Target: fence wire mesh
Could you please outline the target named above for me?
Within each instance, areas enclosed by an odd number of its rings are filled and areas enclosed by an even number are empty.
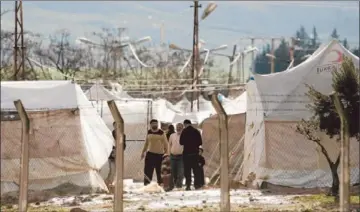
[[[30,202],[34,198],[39,198],[38,194],[33,196],[31,194],[37,191],[45,192],[39,196],[54,195],[59,195],[67,193],[75,193],[83,191],[88,191],[104,188],[101,181],[88,175],[95,175],[91,171],[93,168],[88,161],[89,157],[83,135],[81,122],[78,110],[66,109],[61,110],[30,112],[27,113],[31,121],[32,131],[30,135],[29,146],[29,198]],[[20,120],[12,120],[7,121],[1,120],[1,127],[1,195],[11,196],[16,200],[19,187],[20,165],[22,133],[22,125]]]
[[[264,133],[254,133],[254,136],[262,137],[262,139],[246,141],[255,143],[251,145],[245,145],[245,137],[246,114],[228,115],[229,161],[229,180],[241,183],[255,173],[255,178],[261,180],[280,185],[286,185],[312,187],[330,187],[332,180],[329,165],[316,144],[307,140],[296,131],[296,122],[264,122]],[[90,182],[91,177],[81,177],[81,173],[90,169],[86,160],[87,154],[82,142],[82,138],[79,111],[61,109],[54,111],[28,112],[34,126],[30,141],[29,187],[30,193],[34,190],[49,190],[61,184],[82,185],[87,188],[102,182]],[[148,100],[132,102],[120,100],[116,102],[125,123],[126,147],[124,154],[124,178],[139,181],[144,180],[144,162],[139,160],[146,136],[149,122],[157,109],[153,102]],[[1,194],[12,192],[18,190],[20,170],[21,121],[5,121],[1,120]],[[210,179],[210,185],[219,184],[220,166],[220,128],[217,115],[213,114],[198,125],[202,132],[204,155],[206,162],[204,169],[206,177]],[[351,184],[359,183],[359,147],[357,141],[351,141],[350,155],[351,177]],[[91,102],[110,130],[112,130],[113,119],[106,101]],[[339,150],[338,143],[332,141],[325,144],[327,149],[333,160],[337,157]],[[54,191],[57,194],[72,193],[77,188],[67,186],[63,186],[61,190]],[[260,158],[259,162],[248,163],[247,157],[253,157]],[[244,150],[244,146],[253,147]],[[104,167],[110,165],[105,162]],[[249,173],[245,170],[254,170]],[[261,152],[256,149],[263,149]],[[155,172],[153,179],[156,179]]]

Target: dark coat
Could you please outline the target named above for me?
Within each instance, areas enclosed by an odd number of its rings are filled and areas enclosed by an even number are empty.
[[[199,155],[198,161],[198,165],[201,167],[203,167],[205,164],[205,158],[201,155]]]
[[[183,130],[180,136],[180,144],[183,145],[184,148],[183,153],[184,155],[191,154],[198,154],[199,152],[199,146],[203,145],[202,144],[202,137],[199,131],[200,130],[198,130],[192,126],[189,126],[184,129]]]

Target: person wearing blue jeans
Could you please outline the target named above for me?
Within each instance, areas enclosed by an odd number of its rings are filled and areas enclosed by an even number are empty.
[[[170,156],[171,168],[172,184],[171,188],[175,187],[174,186],[174,184],[176,188],[182,188],[184,175],[183,158],[182,153],[183,155],[183,147],[179,142],[180,136],[183,129],[183,124],[179,122],[176,126],[176,132],[171,134],[169,138],[169,144]]]
[[[172,175],[173,181],[172,181],[175,185],[176,188],[182,188],[184,175],[183,168],[183,159],[182,155],[170,155],[171,165],[171,169],[173,170]]]

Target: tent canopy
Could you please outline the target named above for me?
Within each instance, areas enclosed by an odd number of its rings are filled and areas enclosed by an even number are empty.
[[[313,86],[317,90],[325,94],[332,92],[332,86],[330,82],[332,81],[332,71],[340,68],[344,56],[349,57],[353,60],[355,66],[359,66],[359,58],[354,55],[340,44],[338,41],[334,40],[325,46],[318,49],[314,54],[301,64],[289,70],[273,74],[265,75],[254,74],[254,79],[259,93],[257,97],[250,93],[248,98],[261,98],[261,103],[264,110],[264,114],[268,120],[272,119],[277,120],[297,120],[311,116],[310,112],[306,107],[309,101],[306,95],[307,89],[306,84]]]
[[[51,189],[65,183],[69,183],[82,187],[102,188],[106,190],[105,184],[97,171],[106,163],[114,142],[111,133],[90,103],[79,86],[69,81],[19,81],[15,82],[1,82],[1,113],[5,110],[15,110],[13,101],[20,99],[28,113],[33,131],[30,137],[29,156],[29,190],[42,190]],[[22,129],[20,120],[5,121],[1,120],[1,194],[18,190],[19,183],[21,134]]]
[[[26,110],[40,110],[47,109],[51,110],[77,108],[81,103],[77,96],[77,92],[75,92],[75,85],[69,81],[19,81],[15,82],[11,81],[1,82],[1,110],[16,110],[13,101],[20,99],[22,102]]]
[[[119,98],[117,96],[113,94],[102,85],[98,83],[95,83],[89,90],[85,92],[86,96],[87,97],[89,101],[97,101],[102,100],[107,101],[117,99]]]
[[[332,92],[332,72],[340,69],[344,56],[351,58],[355,66],[359,67],[359,59],[345,48],[337,40],[333,41],[319,48],[314,54],[301,64],[286,71],[267,75],[261,75],[255,74],[252,80],[247,84],[247,101],[246,124],[244,151],[243,181],[253,172],[259,183],[266,177],[266,181],[275,184],[294,187],[324,187],[331,186],[331,174],[326,159],[313,141],[309,141],[302,135],[296,131],[299,121],[310,117],[312,113],[306,106],[310,103],[306,94],[308,90],[306,84],[310,85],[323,94],[328,94]],[[358,182],[359,172],[359,146],[357,142],[351,141],[351,150],[350,154],[351,162],[351,182]],[[318,133],[332,160],[335,160],[338,155],[339,147],[335,140],[330,138],[322,133]]]

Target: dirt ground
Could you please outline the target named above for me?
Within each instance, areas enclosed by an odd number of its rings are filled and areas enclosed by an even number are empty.
[[[320,189],[305,190],[303,189],[268,189],[264,190],[238,189],[232,189],[230,193],[231,203],[231,211],[257,212],[258,211],[318,211],[338,211],[338,204],[335,204],[335,198],[326,196]],[[124,211],[148,211],[153,212],[157,211],[174,212],[179,212],[220,211],[219,205],[220,197],[220,190],[216,188],[194,191],[185,191],[181,190],[168,192],[152,193],[136,192],[139,185],[134,184],[125,189],[124,198]],[[92,195],[70,196],[58,198],[53,198],[44,202],[31,203],[28,211],[33,212],[76,212],[91,211],[95,212],[112,211],[113,196],[108,194],[96,194]],[[360,211],[360,203],[359,196],[353,195],[351,198],[351,211]],[[1,205],[1,211],[8,212],[13,212],[17,211],[17,205]]]

